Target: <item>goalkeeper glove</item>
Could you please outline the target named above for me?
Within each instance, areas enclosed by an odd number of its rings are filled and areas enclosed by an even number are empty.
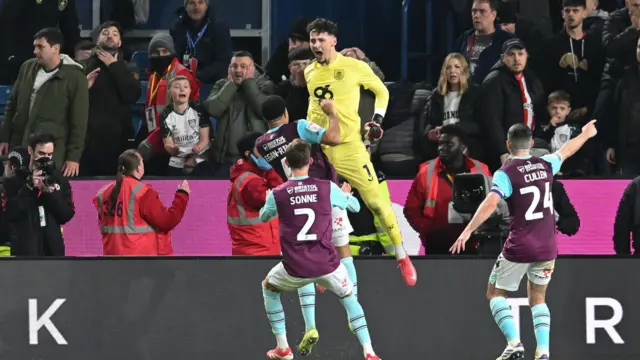
[[[382,122],[383,116],[379,114],[374,114],[374,115],[371,121],[365,124],[364,128],[366,132],[365,134],[365,138],[374,141],[380,140],[383,134],[383,130],[380,123]]]

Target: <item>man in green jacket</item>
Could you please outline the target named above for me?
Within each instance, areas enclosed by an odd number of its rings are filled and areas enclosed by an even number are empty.
[[[259,74],[256,70],[252,55],[245,51],[239,51],[234,54],[228,69],[228,78],[219,80],[214,85],[208,99],[203,104],[207,113],[218,120],[211,154],[211,163],[214,169],[214,176],[228,178],[230,167],[241,157],[235,145],[246,133],[252,132],[266,133],[268,126],[261,113],[261,106],[268,95],[272,95],[275,90],[274,84],[264,75]]]
[[[84,146],[87,124],[89,103],[88,98],[88,82],[82,66],[74,61],[68,56],[60,53],[60,49],[63,45],[62,33],[57,28],[45,28],[34,35],[34,52],[35,58],[28,60],[22,64],[17,80],[13,87],[5,109],[5,118],[0,131],[0,155],[6,154],[9,148],[16,146],[26,146],[30,135],[37,132],[50,133],[56,138],[53,160],[65,176],[77,176],[79,169],[79,162]]]

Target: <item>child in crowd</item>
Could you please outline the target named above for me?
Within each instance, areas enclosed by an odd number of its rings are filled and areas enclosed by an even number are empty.
[[[160,117],[160,121],[162,129],[164,148],[170,156],[168,175],[173,176],[181,176],[188,175],[192,177],[210,176],[210,168],[207,161],[210,144],[210,125],[209,118],[200,105],[189,101],[191,89],[188,79],[184,76],[176,76],[170,80],[168,86],[172,103],[165,108]]]

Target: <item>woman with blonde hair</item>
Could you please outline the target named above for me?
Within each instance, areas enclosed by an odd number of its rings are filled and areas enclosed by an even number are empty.
[[[437,144],[442,126],[455,124],[464,130],[471,144],[466,144],[472,157],[479,158],[478,152],[482,149],[477,139],[480,132],[480,127],[474,116],[480,86],[474,84],[471,80],[468,63],[461,53],[451,53],[444,60],[437,87],[430,96],[420,120],[420,125],[419,129],[423,129],[422,134],[422,142],[427,160],[437,156]]]

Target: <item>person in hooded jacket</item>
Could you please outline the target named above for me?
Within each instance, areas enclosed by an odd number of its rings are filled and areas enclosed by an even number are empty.
[[[65,176],[77,176],[79,171],[79,163],[85,142],[89,105],[88,83],[82,66],[67,55],[60,53],[65,43],[62,34],[57,28],[46,28],[39,31],[34,37],[34,57],[22,64],[17,80],[12,89],[5,110],[5,116],[0,133],[0,155],[6,154],[9,148],[20,145],[27,146],[30,135],[37,132],[50,133],[55,137],[56,143],[53,159]]]
[[[524,44],[520,39],[514,38],[505,42],[502,49],[501,61],[495,65],[482,84],[478,110],[482,133],[486,135],[486,157],[491,170],[497,170],[508,157],[508,152],[506,146],[506,133],[510,126],[519,123],[523,123],[533,130],[535,135],[537,129],[548,122],[546,108],[546,98],[543,86],[538,77],[527,65],[528,55]]]
[[[260,209],[264,206],[268,192],[284,182],[273,168],[267,170],[259,167],[257,158],[253,154],[256,140],[263,134],[256,132],[249,132],[236,142],[237,149],[242,157],[230,168],[230,185],[227,206],[227,222],[232,241],[232,255],[279,255],[281,251],[279,236],[279,223],[277,217],[267,222],[261,222],[259,218]]]
[[[232,54],[232,44],[229,26],[216,18],[209,0],[185,0],[185,6],[179,10],[179,17],[173,24],[170,30],[170,34],[174,41],[176,51],[176,55],[183,65],[191,69],[199,80],[207,84],[212,84],[221,79],[226,77],[228,64]]]
[[[598,8],[599,6],[599,0],[586,0],[587,8],[587,15],[583,21],[583,27],[585,31],[593,33],[599,38],[602,43],[602,38],[604,25],[609,16],[608,12]]]

